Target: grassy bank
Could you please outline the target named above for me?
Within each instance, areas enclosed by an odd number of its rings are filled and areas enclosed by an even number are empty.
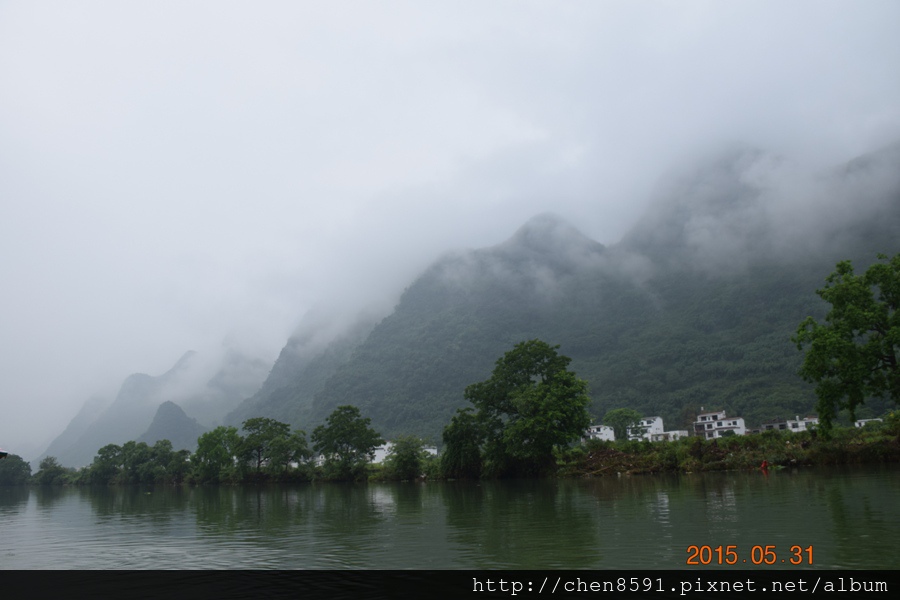
[[[861,428],[835,428],[828,437],[814,431],[797,433],[777,431],[707,440],[696,437],[687,438],[674,442],[612,442],[592,441],[570,450],[560,456],[560,476],[578,477],[615,476],[619,474],[642,474],[666,472],[689,472],[757,469],[765,460],[770,468],[824,465],[900,462],[900,417],[895,413],[884,422]]]

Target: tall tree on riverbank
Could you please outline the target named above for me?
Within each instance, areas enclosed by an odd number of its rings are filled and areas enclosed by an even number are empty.
[[[375,448],[384,443],[384,439],[370,426],[370,419],[362,417],[358,408],[354,406],[344,405],[336,408],[326,419],[326,424],[316,427],[312,435],[315,451],[323,455],[326,477],[335,480],[351,480],[363,478],[368,464],[373,458]]]
[[[425,445],[424,441],[416,436],[406,435],[395,438],[384,462],[389,477],[401,480],[412,480],[422,475],[425,461],[429,453],[424,449]]]
[[[839,262],[834,272],[826,278],[826,286],[815,292],[832,306],[822,325],[809,316],[801,323],[793,340],[801,351],[808,346],[800,373],[803,379],[816,384],[817,409],[821,425],[827,432],[839,411],[847,409],[851,420],[855,420],[855,411],[869,397],[890,397],[895,403],[900,402],[900,311],[900,253],[891,259],[884,255],[862,275],[855,275],[850,261]]]
[[[242,439],[236,427],[220,426],[201,435],[198,439],[198,448],[191,458],[191,463],[199,480],[216,482],[232,478],[236,475],[235,470],[236,459],[241,449]]]
[[[254,464],[256,473],[260,473],[263,466],[268,464],[272,460],[273,449],[281,450],[284,441],[290,436],[290,425],[273,419],[261,417],[255,417],[244,421],[242,425],[245,435],[241,443],[239,452],[243,460],[248,460]]]
[[[536,339],[520,343],[498,360],[489,380],[467,386],[464,396],[474,405],[484,438],[483,452],[488,472],[498,476],[537,475],[549,472],[555,464],[554,449],[564,446],[579,438],[589,426],[587,383],[566,368],[572,359],[557,353],[559,346],[551,346],[541,340]]]
[[[245,462],[249,461],[254,467],[254,475],[258,480],[261,476],[280,477],[290,472],[292,463],[302,464],[304,473],[306,473],[306,464],[312,455],[307,442],[305,432],[301,430],[290,431],[290,425],[270,418],[256,417],[243,421],[243,430],[246,434],[239,447],[240,461]]]
[[[32,482],[41,485],[59,485],[69,482],[70,476],[74,475],[74,469],[68,469],[59,464],[58,459],[52,456],[46,456],[40,462],[38,472],[33,475]]]
[[[471,478],[476,479],[481,475],[482,467],[481,446],[483,442],[483,435],[479,421],[472,408],[459,409],[445,428],[442,435],[444,446],[441,456],[441,471],[445,477],[465,479]]]
[[[31,477],[31,465],[19,456],[14,454],[9,454],[2,460],[0,460],[0,485],[23,485],[28,483]]]

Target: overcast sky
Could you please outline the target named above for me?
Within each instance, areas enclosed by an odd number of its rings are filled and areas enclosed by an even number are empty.
[[[233,345],[272,361],[307,309],[321,302],[353,308],[369,303],[390,307],[415,275],[446,250],[499,244],[535,213],[554,211],[603,244],[615,243],[639,217],[657,178],[684,155],[736,139],[821,166],[839,162],[900,139],[900,2],[889,1],[583,1],[364,2],[0,1],[0,447],[25,455],[39,453],[95,391],[111,394],[129,372],[163,373],[186,351]]]

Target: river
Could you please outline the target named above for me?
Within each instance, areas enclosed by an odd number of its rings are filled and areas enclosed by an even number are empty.
[[[577,480],[337,484],[321,483],[256,487],[0,487],[0,569],[682,569],[690,559],[710,569],[730,560],[745,568],[861,569],[900,569],[896,544],[900,536],[900,466],[855,467],[674,475],[613,477]]]

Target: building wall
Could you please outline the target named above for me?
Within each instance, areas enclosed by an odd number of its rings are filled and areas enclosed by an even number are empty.
[[[663,421],[661,417],[657,416],[642,418],[637,427],[629,431],[629,439],[634,440],[646,439],[649,440],[655,435],[664,433]]]
[[[743,417],[727,417],[725,411],[716,411],[718,412],[705,413],[699,414],[694,424],[694,434],[709,439],[719,438],[728,431],[733,431],[735,435],[745,435],[747,431]]]
[[[650,440],[656,442],[665,442],[674,441],[689,436],[689,432],[686,430],[674,430],[665,432],[652,434]]]
[[[612,427],[604,425],[593,425],[586,431],[583,437],[584,440],[591,439],[596,439],[606,441],[615,441],[614,431]]]

